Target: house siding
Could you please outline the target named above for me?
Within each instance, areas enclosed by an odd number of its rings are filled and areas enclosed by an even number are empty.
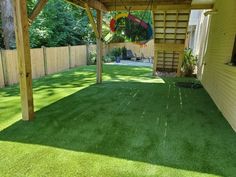
[[[211,18],[209,38],[207,50],[206,54],[204,58],[205,64],[201,82],[220,110],[225,117],[236,132],[236,67],[230,66],[226,64],[231,60],[234,43],[236,32],[236,0],[217,0],[214,7],[218,12],[217,14],[213,14]]]

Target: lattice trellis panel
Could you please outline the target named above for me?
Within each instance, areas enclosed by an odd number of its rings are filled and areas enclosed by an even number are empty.
[[[155,54],[155,58],[157,61],[155,62],[156,66],[156,69],[160,71],[177,71],[178,69],[179,64],[180,60],[180,52],[183,52],[186,36],[188,26],[190,11],[190,9],[185,9],[181,10],[157,10],[153,12],[153,16],[155,36],[155,43],[157,47]],[[158,48],[158,44],[165,44],[166,48],[164,47]],[[182,45],[182,50],[174,50],[175,47],[180,48],[181,48]],[[172,51],[167,47],[171,46],[173,49]]]

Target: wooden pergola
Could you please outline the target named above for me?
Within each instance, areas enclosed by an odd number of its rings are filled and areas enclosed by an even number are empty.
[[[189,18],[190,9],[209,9],[213,8],[214,0],[153,0],[152,10],[153,12],[153,22],[154,30],[155,48],[153,73],[155,74],[157,65],[158,58],[165,59],[172,52],[174,57],[178,53],[178,73],[181,71],[179,70],[182,56],[183,56],[184,44],[186,33],[183,35],[179,35],[178,31],[182,31],[179,29],[187,29],[187,26]],[[26,4],[28,0],[13,0],[14,10],[14,18],[16,38],[20,83],[20,87],[22,110],[22,116],[23,120],[32,120],[34,116],[33,91],[32,90],[32,79],[31,64],[30,51],[29,34],[28,30],[30,25],[46,4],[48,0],[39,0],[30,16],[28,18]],[[97,38],[97,83],[102,83],[102,20],[103,12],[119,10],[126,10],[126,6],[133,10],[146,10],[148,0],[66,0],[68,2],[81,7],[85,9]],[[91,12],[91,8],[95,9],[97,13],[97,18],[95,21]],[[173,28],[172,33],[167,32],[168,25]],[[159,28],[159,24],[161,24],[161,28]]]

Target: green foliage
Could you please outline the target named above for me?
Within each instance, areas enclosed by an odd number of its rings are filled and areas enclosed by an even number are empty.
[[[1,27],[0,30],[0,48],[4,48],[4,43],[2,35],[2,29]],[[2,21],[0,17],[0,26],[2,27]],[[0,16],[1,16],[1,10],[0,12]]]
[[[123,60],[127,59],[127,49],[124,45],[124,47],[122,47],[122,59],[125,59]]]
[[[113,50],[112,48],[111,54],[112,56],[117,57],[121,56],[122,52],[121,48],[114,48]]]
[[[96,51],[90,51],[89,54],[87,64],[90,65],[95,65],[96,63],[97,54]]]
[[[185,49],[184,53],[184,57],[182,65],[182,69],[184,76],[192,76],[197,63],[197,57],[192,54],[192,49],[188,48],[189,49]]]
[[[95,43],[96,38],[94,33],[89,22],[86,12],[82,9],[72,5],[67,2],[63,0],[50,0],[46,5],[42,11],[32,24],[29,31],[30,33],[30,39],[31,47],[35,48],[43,46],[49,47],[53,47],[71,45],[76,45],[88,43]],[[110,19],[114,17],[115,14],[122,13],[120,12],[112,12],[104,14],[103,37],[110,31],[109,25]],[[131,12],[132,14],[145,21],[151,23],[151,11],[137,11],[135,12]],[[125,30],[119,30],[114,36],[112,42],[126,42],[131,40],[124,35]],[[27,0],[28,15],[30,15],[38,0]],[[4,47],[3,42],[2,33],[0,29],[0,47]],[[95,16],[95,11],[93,11],[93,15]],[[1,26],[1,19],[0,24]]]
[[[30,29],[31,47],[39,47],[44,46],[51,47],[55,46],[76,45],[88,43],[92,43],[96,40],[93,32],[88,24],[89,22],[85,11],[70,4],[62,0],[50,0],[47,4],[40,15],[36,19],[33,23]],[[34,6],[33,1],[28,4],[29,12]]]
[[[112,41],[110,42],[116,43],[125,42],[138,41],[145,40],[146,36],[146,30],[142,30],[144,29],[140,28],[140,25],[138,24],[129,23],[129,22],[122,18],[123,19],[119,19],[117,23],[119,23],[118,28],[116,32],[113,37]],[[131,14],[148,23],[152,24],[152,20],[151,11],[147,10],[149,11],[132,11]],[[104,17],[105,20],[108,25],[110,21],[116,14],[123,13],[124,13],[123,11],[119,11],[117,12],[113,12],[107,13]],[[130,37],[128,37],[124,34],[126,34]],[[106,32],[106,33],[107,34],[109,31]],[[108,30],[110,30],[109,27]]]
[[[103,57],[103,62],[106,63],[114,62],[115,60],[115,56],[110,55],[112,54],[108,54]]]

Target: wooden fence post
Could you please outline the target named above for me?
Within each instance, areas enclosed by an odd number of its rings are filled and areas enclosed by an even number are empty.
[[[156,76],[157,74],[157,69],[158,55],[158,51],[156,48],[154,51],[153,67],[153,76]]]
[[[180,51],[182,52],[179,52],[178,66],[177,72],[177,76],[180,77],[181,75],[181,69],[184,56],[184,52]]]
[[[3,78],[2,77],[3,81],[3,86],[6,86],[5,82],[4,69],[3,60],[2,55],[2,51],[0,48],[0,60],[1,66],[0,67],[2,68],[1,72],[2,70],[2,74]]]
[[[43,53],[44,67],[44,72],[45,76],[48,75],[48,71],[47,62],[47,58],[46,47],[44,46],[42,46]]]
[[[8,71],[7,66],[7,60],[6,62],[7,58],[5,56],[4,58],[3,52],[1,49],[2,66],[3,71],[4,85],[7,86],[9,85]]]
[[[72,63],[71,58],[72,60],[71,53],[71,45],[68,46],[69,62],[69,69],[73,68],[72,67]]]
[[[87,58],[86,64],[89,65],[89,61],[88,63],[89,59],[89,44],[86,44],[86,60]]]

